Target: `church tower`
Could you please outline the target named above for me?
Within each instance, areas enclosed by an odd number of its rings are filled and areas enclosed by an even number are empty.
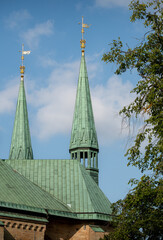
[[[98,154],[99,150],[97,137],[93,114],[89,84],[86,64],[85,57],[85,44],[86,42],[83,37],[84,32],[84,28],[88,28],[88,25],[83,23],[83,16],[82,18],[82,38],[80,42],[82,51],[79,76],[78,83],[76,99],[72,128],[70,144],[69,151],[71,155],[71,159],[80,161],[87,171],[95,181],[98,185]]]
[[[28,119],[28,115],[26,99],[24,84],[24,75],[25,67],[23,64],[24,58],[24,54],[28,54],[31,52],[29,51],[24,51],[24,46],[22,46],[22,54],[21,58],[22,60],[22,64],[20,67],[21,78],[17,103],[13,132],[12,137],[10,150],[9,159],[33,159],[33,152],[31,142],[30,132]]]

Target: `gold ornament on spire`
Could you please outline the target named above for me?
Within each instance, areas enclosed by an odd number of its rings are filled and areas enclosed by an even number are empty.
[[[23,65],[24,61],[24,55],[28,55],[32,52],[30,51],[24,51],[24,44],[22,44],[22,50],[18,52],[21,52],[22,54],[21,58],[22,62],[22,65],[20,67],[21,78],[23,79],[24,72],[25,70],[25,66]]]
[[[84,38],[84,28],[89,28],[90,26],[90,25],[83,23],[83,15],[82,18],[82,23],[78,23],[83,25],[82,26],[81,32],[82,34],[82,39],[80,41],[82,52],[82,56],[84,56],[85,49],[84,51],[85,48],[85,46],[86,40]]]

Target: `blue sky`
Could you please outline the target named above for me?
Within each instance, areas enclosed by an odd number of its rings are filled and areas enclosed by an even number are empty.
[[[86,60],[91,92],[96,127],[98,136],[100,151],[99,158],[100,180],[100,186],[111,202],[124,198],[129,189],[128,182],[130,178],[139,177],[140,175],[139,171],[133,167],[127,167],[127,161],[124,155],[127,149],[132,143],[134,132],[128,133],[128,129],[122,131],[121,124],[122,119],[118,115],[119,110],[125,105],[129,104],[135,97],[129,92],[136,84],[138,77],[136,72],[128,72],[121,76],[115,76],[114,72],[117,66],[113,64],[106,64],[100,60],[104,52],[108,51],[108,44],[114,39],[119,37],[131,47],[135,46],[145,31],[140,23],[130,23],[129,18],[131,13],[128,9],[129,0],[68,0],[43,0],[37,1],[1,0],[0,5],[0,25],[1,33],[0,44],[1,48],[0,63],[0,158],[8,158],[13,126],[20,79],[19,67],[21,63],[21,56],[20,51],[23,42],[25,50],[31,50],[31,54],[25,56],[25,85],[33,150],[35,159],[65,159],[69,158],[69,145],[73,115],[81,52],[80,46],[81,32],[81,25],[77,24],[81,21],[81,17],[84,16],[84,22],[92,26],[85,31],[86,47]]]

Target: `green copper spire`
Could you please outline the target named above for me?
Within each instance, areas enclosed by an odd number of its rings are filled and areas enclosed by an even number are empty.
[[[82,47],[82,54],[81,58],[80,71],[79,75],[77,92],[76,99],[75,108],[72,127],[71,137],[69,151],[71,155],[71,159],[76,159],[81,162],[86,169],[96,182],[98,184],[98,152],[99,150],[97,136],[95,126],[93,113],[90,93],[87,70],[85,60],[84,51]]]
[[[98,143],[96,131],[95,126],[93,113],[91,99],[89,85],[87,72],[85,58],[86,57],[82,56],[81,59],[80,71],[79,76],[77,92],[76,100],[72,130],[70,146],[70,151],[71,149],[87,147],[91,148],[98,149]]]
[[[24,58],[23,53],[26,54],[30,54],[25,51],[22,50],[22,66],[20,66],[21,76],[21,80],[19,89],[19,93],[17,103],[15,119],[12,137],[9,159],[33,159],[33,154],[31,142],[30,132],[28,119],[28,115],[26,99],[25,93],[24,82],[24,71],[25,67],[23,66],[23,62]]]

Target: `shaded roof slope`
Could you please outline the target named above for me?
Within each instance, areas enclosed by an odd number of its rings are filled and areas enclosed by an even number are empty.
[[[28,115],[26,99],[25,93],[24,82],[24,80],[22,76],[20,84],[18,97],[16,111],[14,125],[11,143],[9,159],[33,159],[33,154],[31,142],[30,132],[28,119]]]
[[[91,99],[90,91],[89,86],[88,77],[85,59],[85,56],[82,56],[81,59],[80,69],[78,83],[76,99],[75,106],[73,121],[71,135],[70,145],[69,150],[81,147],[91,147],[97,149],[98,149],[98,143],[96,131],[95,126],[93,113]]]
[[[63,212],[64,212],[68,215],[69,212],[71,216],[71,211],[69,207],[64,204],[59,200],[58,200],[53,196],[36,185],[12,168],[6,163],[4,161],[0,160],[0,205],[8,207],[15,206],[15,208],[20,208],[21,205],[21,209],[26,210],[36,211],[36,213],[39,208],[44,209],[55,210],[50,212],[53,213],[58,213],[55,215],[64,215]],[[44,211],[39,210],[43,213]]]
[[[105,195],[95,182],[94,179],[92,182],[92,179],[85,169],[81,164],[79,164],[80,170],[85,183],[85,188],[86,186],[90,199],[91,203],[94,209],[94,212],[99,213],[103,213],[107,214],[110,213],[111,215],[111,204],[107,197]]]
[[[84,216],[82,217],[87,218],[94,218],[94,216],[88,215],[97,213],[105,215],[110,215],[111,211],[110,206],[111,204],[107,198],[103,193],[98,186],[84,168],[78,161],[70,160],[65,160],[6,160],[6,162],[19,172],[52,195],[59,199],[63,202],[70,205],[76,213],[83,214],[88,214]]]

